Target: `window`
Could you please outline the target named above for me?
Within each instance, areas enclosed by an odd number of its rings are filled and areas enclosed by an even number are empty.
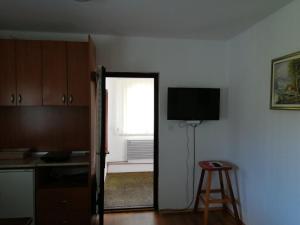
[[[122,104],[120,104],[117,115],[118,119],[118,124],[122,126],[121,128],[118,128],[122,135],[153,135],[154,129],[154,79],[150,78],[127,78],[123,79],[118,79],[118,86],[117,90],[121,90],[119,94],[122,100]]]

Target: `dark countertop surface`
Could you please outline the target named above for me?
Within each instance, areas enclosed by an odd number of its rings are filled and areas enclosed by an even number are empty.
[[[0,169],[18,169],[25,168],[27,169],[39,167],[60,166],[76,166],[89,165],[90,157],[89,159],[89,154],[82,154],[80,155],[73,155],[69,160],[62,162],[48,163],[41,160],[40,157],[36,156],[28,157],[24,159],[6,160],[0,160]]]

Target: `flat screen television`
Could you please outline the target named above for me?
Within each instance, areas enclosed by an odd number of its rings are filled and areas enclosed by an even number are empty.
[[[167,116],[168,120],[184,120],[189,121],[196,120],[194,121],[203,120],[219,120],[220,102],[220,88],[168,88],[168,112]]]

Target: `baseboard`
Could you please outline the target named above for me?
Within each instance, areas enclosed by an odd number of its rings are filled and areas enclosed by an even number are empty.
[[[154,167],[153,164],[147,163],[120,163],[116,164],[108,164],[107,167],[107,172],[110,173],[124,173],[129,172],[127,173],[136,172],[152,172],[154,171]]]
[[[190,208],[191,209],[163,209],[159,210],[159,213],[171,214],[174,213],[190,213],[194,212],[194,209]],[[212,207],[208,210],[213,211],[221,211],[224,209],[220,207]],[[200,208],[196,210],[198,211],[196,212],[202,212],[205,210],[201,208]]]
[[[140,208],[128,208],[116,209],[118,208],[114,209],[106,209],[105,208],[104,213],[114,213],[129,212],[139,212],[154,211],[154,207],[142,207]]]
[[[108,165],[126,165],[130,164],[128,165],[135,164],[153,164],[153,162],[137,162],[123,161],[115,161],[113,162],[107,162]]]

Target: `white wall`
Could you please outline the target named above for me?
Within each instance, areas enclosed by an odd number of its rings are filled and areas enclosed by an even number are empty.
[[[227,150],[228,133],[227,110],[227,88],[228,82],[226,70],[227,60],[227,50],[225,42],[166,39],[134,38],[110,37],[100,37],[98,36],[94,38],[96,42],[99,62],[104,65],[110,70],[115,71],[127,71],[160,72],[160,106],[159,151],[159,202],[160,208],[181,208],[186,206],[186,167],[185,163],[186,157],[186,137],[185,128],[179,128],[178,123],[171,121],[167,121],[167,87],[172,86],[211,87],[222,87],[222,117],[220,121],[204,123],[197,131],[197,160],[212,159],[220,159],[224,158]],[[197,168],[197,177],[199,177],[199,171]],[[190,128],[190,140],[192,134]]]
[[[271,69],[271,59],[285,55],[300,50],[300,31],[299,27],[300,15],[300,1],[297,0],[235,38],[229,41],[230,49],[230,79],[229,98],[230,150],[229,159],[237,163],[240,167],[239,176],[240,192],[245,224],[250,225],[285,225],[300,224],[300,196],[300,175],[299,171],[300,145],[299,137],[300,131],[300,111],[282,111],[269,109]]]
[[[119,127],[117,124],[118,121],[116,120],[117,114],[117,105],[121,104],[120,99],[117,95],[117,90],[116,81],[115,83],[113,79],[108,78],[107,80],[106,78],[106,88],[108,92],[108,151],[110,152],[108,156],[107,157],[107,162],[119,162],[124,161],[126,160],[125,143],[125,137],[118,134],[116,129]]]
[[[105,65],[109,71],[154,72],[160,72],[159,91],[160,110],[159,139],[159,204],[160,208],[181,208],[185,207],[187,202],[186,195],[186,158],[187,154],[186,145],[186,132],[185,128],[179,128],[178,123],[171,121],[167,121],[167,87],[172,86],[203,87],[218,87],[222,88],[221,97],[221,120],[213,122],[204,123],[201,127],[197,129],[197,160],[212,159],[220,159],[224,158],[228,149],[228,125],[227,100],[228,86],[227,67],[228,63],[227,46],[225,42],[219,41],[211,41],[167,39],[120,37],[93,35],[97,48],[97,60],[98,64]],[[86,40],[86,35],[80,34],[68,34],[46,33],[18,32],[4,31],[0,33],[0,37],[10,37],[44,39],[77,40]],[[191,128],[189,132],[191,142],[192,140]],[[199,171],[197,168],[197,179],[199,176]]]

